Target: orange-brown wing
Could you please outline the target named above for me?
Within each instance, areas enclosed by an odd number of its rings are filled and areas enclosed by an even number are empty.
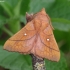
[[[35,48],[36,54],[37,56],[41,57],[54,61],[58,61],[60,58],[60,54],[59,49],[54,37],[51,26],[49,25],[45,30],[40,32],[40,36],[38,36],[38,38],[37,43]]]
[[[28,24],[18,32],[13,36],[7,40],[4,46],[4,50],[5,49],[9,51],[14,51],[24,53],[30,53],[30,49],[31,50],[33,46],[32,45],[34,41],[36,32],[33,22],[28,22],[30,23],[26,23]]]

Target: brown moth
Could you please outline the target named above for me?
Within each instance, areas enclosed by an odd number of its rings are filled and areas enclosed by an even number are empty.
[[[26,27],[24,27],[18,32],[13,36],[12,37],[8,39],[4,45],[4,49],[9,50],[7,51],[12,51],[21,53],[26,54],[33,54],[38,57],[44,58],[54,61],[59,61],[60,57],[60,52],[57,44],[53,34],[53,28],[51,24],[49,16],[47,15],[44,8],[41,10],[41,11],[33,15],[33,19],[24,26]]]

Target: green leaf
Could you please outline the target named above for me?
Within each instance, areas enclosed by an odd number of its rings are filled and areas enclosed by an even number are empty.
[[[0,61],[0,65],[6,68],[13,70],[31,70],[32,69],[31,64],[31,59],[29,55],[27,55],[27,56],[22,54],[11,52],[10,52],[3,50],[3,48],[4,47],[0,46],[0,58],[1,56]]]
[[[3,7],[0,5],[0,15],[4,15],[5,12],[4,11]]]
[[[19,0],[14,9],[14,15],[18,17],[20,14],[20,9],[22,0]]]
[[[19,22],[24,22],[22,23],[26,24],[26,17],[22,15],[21,15],[19,20],[21,21]]]
[[[0,28],[4,27],[3,26],[6,22],[6,18],[5,17],[0,15]]]
[[[56,0],[52,7],[51,8],[50,7],[48,11],[47,9],[47,12],[51,18],[59,18],[70,19],[70,1],[68,0]]]
[[[55,62],[47,60],[45,60],[46,62],[46,69],[49,70],[67,70],[67,67],[66,60],[63,53],[61,51],[61,57],[59,62]]]
[[[1,2],[0,5],[2,6],[9,16],[12,16],[13,14],[13,9],[9,4],[9,2],[8,4],[5,0],[5,2]]]
[[[48,9],[49,8],[54,4],[55,0],[31,0],[30,5],[29,4],[30,9],[29,12],[32,13],[32,12],[35,13],[39,11],[43,8],[47,8]]]
[[[28,13],[29,7],[30,0],[22,0],[20,11],[21,15],[25,15],[26,13],[27,11]]]
[[[2,66],[9,69],[14,70],[32,70],[32,66],[31,57],[29,55],[25,55],[13,52],[9,52],[2,49],[4,48],[1,46],[0,46],[0,58],[1,56],[0,61],[0,66]],[[67,67],[65,59],[63,54],[61,54],[61,58],[59,62],[53,62],[46,60],[46,69],[49,70],[66,70]],[[58,68],[57,69],[57,67],[58,67]]]
[[[6,2],[13,8],[16,6],[19,1],[20,0],[5,0],[5,2]]]
[[[54,29],[56,29],[62,31],[69,32],[70,30],[70,21],[62,18],[52,18],[52,22]]]

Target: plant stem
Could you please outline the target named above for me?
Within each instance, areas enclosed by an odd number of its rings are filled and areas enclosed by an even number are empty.
[[[45,65],[44,59],[42,58],[37,57],[32,54],[29,55],[32,57],[32,62],[33,70],[46,70]],[[26,13],[26,18],[27,22],[31,21],[33,18],[33,14],[29,15],[31,14]]]
[[[13,34],[13,33],[9,31],[6,27],[3,27],[2,30],[3,30],[10,36],[14,35]]]
[[[32,54],[31,53],[32,60],[33,70],[46,70],[45,65],[44,59],[42,58],[37,57]]]

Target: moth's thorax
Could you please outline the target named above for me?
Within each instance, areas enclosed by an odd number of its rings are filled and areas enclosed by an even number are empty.
[[[37,31],[38,32],[39,32],[43,30],[49,25],[49,21],[47,17],[46,19],[44,15],[43,17],[39,17],[41,18],[37,17],[34,19],[34,24],[35,28]]]

